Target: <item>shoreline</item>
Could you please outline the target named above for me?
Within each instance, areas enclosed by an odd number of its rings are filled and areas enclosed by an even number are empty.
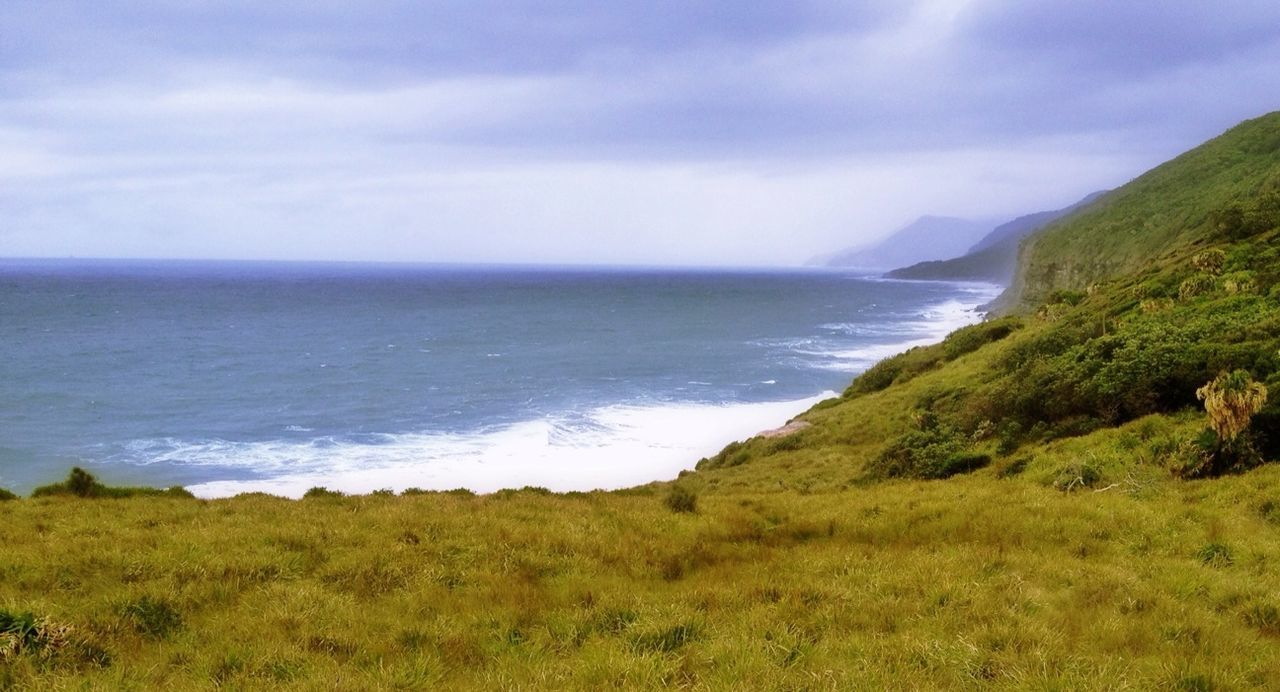
[[[112,465],[129,465],[124,482],[147,484],[146,466],[161,464],[186,467],[188,476],[208,479],[177,481],[197,496],[209,499],[255,492],[298,498],[314,486],[351,494],[412,488],[436,491],[464,488],[480,494],[531,486],[560,492],[622,489],[671,480],[735,441],[798,431],[795,419],[839,392],[830,389],[803,398],[756,402],[629,404],[620,402],[579,413],[571,412],[469,432],[388,434],[373,442],[321,436],[307,440],[274,439],[255,442],[146,440],[144,461],[80,459],[78,463],[113,482]],[[980,307],[1000,287],[959,282],[948,299],[919,307],[915,317],[902,319],[904,341],[864,345],[844,351],[805,351],[813,346],[794,346],[793,351],[814,362],[811,367],[842,373],[846,382],[878,361],[917,346],[935,343],[957,328],[981,321]],[[822,325],[831,331],[843,325]]]
[[[385,465],[316,474],[299,474],[268,479],[202,482],[185,486],[198,497],[209,499],[232,496],[244,492],[262,492],[296,499],[313,487],[322,487],[348,494],[365,494],[383,490],[398,492],[408,488],[436,491],[463,489],[482,494],[536,486],[556,492],[611,491],[674,480],[681,472],[692,470],[700,459],[713,455],[732,442],[763,436],[791,434],[806,426],[795,420],[820,402],[840,395],[829,389],[814,396],[789,401],[728,404],[674,404],[649,409],[621,404],[606,407],[601,411],[654,413],[662,416],[661,435],[644,442],[632,438],[600,446],[562,445],[555,461],[544,455],[538,464],[536,451],[551,448],[556,425],[550,420],[536,420],[515,424],[498,433],[511,435],[486,453],[422,460],[402,465]],[[831,355],[853,370],[840,369],[854,377],[877,361],[915,347],[937,343],[957,329],[986,319],[980,308],[1004,287],[970,282],[949,282],[958,289],[954,298],[922,308],[920,324],[932,326],[923,337]],[[600,459],[623,456],[644,461],[620,467],[599,463]],[[635,421],[614,420],[616,430],[636,431]],[[673,446],[671,436],[685,442],[682,449]],[[686,423],[700,414],[705,414],[694,426]],[[521,440],[532,445],[519,449]],[[751,414],[745,421],[741,416],[744,411]]]

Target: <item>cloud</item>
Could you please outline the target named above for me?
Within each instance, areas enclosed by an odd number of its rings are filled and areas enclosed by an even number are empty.
[[[640,262],[700,264],[791,262],[885,232],[923,212],[991,217],[1062,206],[1087,191],[1116,184],[1242,119],[1274,108],[1280,84],[1280,11],[1265,3],[1032,3],[926,0],[910,3],[664,3],[322,2],[174,4],[155,0],[114,7],[98,3],[13,1],[1,6],[0,102],[0,254]]]

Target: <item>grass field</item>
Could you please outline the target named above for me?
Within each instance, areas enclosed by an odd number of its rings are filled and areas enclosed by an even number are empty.
[[[44,628],[71,627],[58,644],[7,659],[0,680],[19,687],[192,688],[205,687],[364,688],[660,687],[782,689],[991,687],[1068,689],[1280,687],[1280,468],[1266,467],[1245,475],[1212,481],[1147,480],[1099,491],[1063,492],[1027,478],[997,478],[993,469],[949,481],[897,481],[833,492],[700,493],[697,512],[673,512],[664,501],[667,488],[572,496],[526,491],[479,497],[440,494],[286,500],[256,495],[212,501],[151,497],[91,501],[57,498],[0,504],[0,608],[37,613]]]

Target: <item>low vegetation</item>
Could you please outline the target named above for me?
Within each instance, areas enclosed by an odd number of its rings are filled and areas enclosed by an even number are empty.
[[[1100,459],[1097,480],[1061,490],[1039,480],[1034,466],[1003,480],[990,468],[945,481],[890,481],[839,491],[700,492],[697,513],[670,511],[662,487],[570,496],[524,492],[468,498],[443,493],[290,501],[256,494],[212,502],[150,495],[106,503],[59,496],[6,504],[0,531],[0,609],[26,615],[21,644],[0,665],[0,678],[18,688],[81,685],[105,688],[214,687],[481,688],[732,687],[750,679],[753,689],[998,686],[1092,689],[1177,687],[1198,680],[1224,688],[1280,685],[1279,575],[1267,566],[1280,560],[1280,467],[1203,483],[1180,482],[1144,464],[1122,469]],[[1063,449],[1035,464],[1073,464],[1079,449]],[[1142,432],[1140,423],[1107,438],[1114,450]],[[1147,426],[1156,437],[1180,428],[1162,419]]]

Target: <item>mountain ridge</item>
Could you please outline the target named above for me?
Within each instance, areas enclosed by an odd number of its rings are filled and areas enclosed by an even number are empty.
[[[809,264],[832,267],[854,267],[864,269],[882,270],[922,261],[941,259],[961,253],[986,234],[991,227],[985,222],[940,215],[924,215],[895,231],[885,238],[872,244],[846,249],[810,259]]]
[[[1099,199],[1107,191],[1098,191],[1071,205],[1057,210],[1036,212],[1020,216],[997,227],[981,239],[962,256],[943,260],[926,261],[895,269],[885,274],[888,278],[922,280],[980,281],[1006,286],[1011,283],[1017,269],[1019,244],[1027,237],[1042,230],[1049,225]]]

